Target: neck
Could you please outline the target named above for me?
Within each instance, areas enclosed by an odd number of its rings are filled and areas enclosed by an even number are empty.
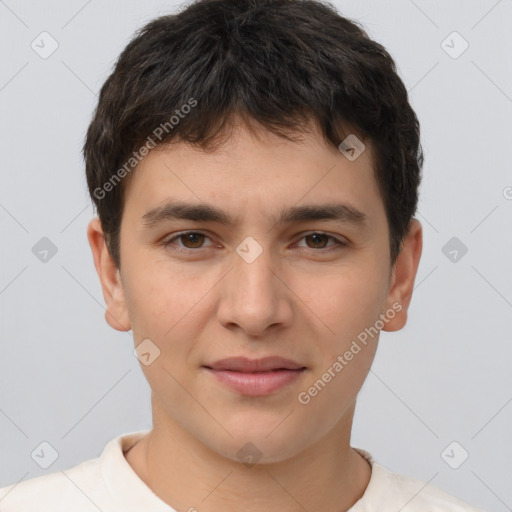
[[[178,424],[167,417],[165,422],[156,421],[152,430],[125,454],[127,461],[144,483],[162,500],[177,510],[196,510],[202,512],[227,512],[243,510],[249,512],[301,512],[315,510],[323,510],[327,512],[340,512],[349,510],[363,495],[370,480],[371,468],[368,462],[350,446],[350,426],[340,421],[325,437],[289,459],[274,463],[250,465],[224,457],[200,442]],[[158,414],[154,415],[154,420],[158,419]]]

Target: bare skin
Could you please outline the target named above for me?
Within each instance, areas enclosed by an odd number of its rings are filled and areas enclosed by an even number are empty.
[[[297,512],[320,510],[338,512],[347,511],[364,494],[372,473],[369,464],[349,444],[357,396],[373,363],[379,335],[372,337],[331,379],[307,404],[298,400],[351,346],[358,335],[385,315],[384,331],[397,331],[405,325],[422,248],[422,225],[414,219],[395,266],[390,265],[387,218],[373,174],[371,143],[354,162],[326,144],[315,129],[300,143],[287,141],[263,130],[258,137],[240,126],[220,149],[210,154],[182,143],[149,154],[139,165],[127,190],[121,229],[121,270],[117,269],[107,249],[99,220],[94,218],[88,226],[88,237],[107,306],[105,318],[112,327],[121,331],[132,330],[136,347],[148,338],[161,353],[150,365],[140,365],[152,389],[153,430],[124,455],[135,472],[158,497],[179,511],[220,512],[240,511]],[[218,359],[242,355],[253,359],[275,354],[296,361],[306,368],[296,380],[266,396],[245,396],[218,381],[205,367]],[[218,207],[234,218],[230,227],[217,222],[168,219],[148,229],[140,220],[147,211],[170,200]],[[275,224],[281,211],[291,207],[345,202],[363,212],[369,219],[365,225],[331,219]],[[254,239],[263,252],[250,264],[235,251],[248,236]],[[257,464],[245,465],[237,452],[249,443],[257,447],[260,457]],[[197,233],[192,242],[182,231]]]

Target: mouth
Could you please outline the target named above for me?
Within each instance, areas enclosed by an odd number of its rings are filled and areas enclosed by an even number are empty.
[[[223,359],[209,365],[202,366],[219,382],[242,395],[251,396],[267,396],[281,389],[295,381],[308,368],[296,362],[285,358],[274,356],[253,360],[243,357],[238,357]]]

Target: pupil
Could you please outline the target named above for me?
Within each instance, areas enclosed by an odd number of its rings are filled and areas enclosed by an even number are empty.
[[[319,243],[318,240],[319,237],[321,239],[323,236],[325,239],[325,235],[321,234],[312,234],[314,235],[309,235],[314,239],[314,243]]]
[[[198,243],[198,238],[202,236],[204,236],[198,233],[190,233],[192,234],[184,235],[188,238],[188,242],[194,245]]]

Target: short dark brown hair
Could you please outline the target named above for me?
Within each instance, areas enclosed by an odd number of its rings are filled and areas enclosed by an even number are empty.
[[[183,8],[179,13],[156,18],[139,30],[121,54],[100,92],[98,104],[88,129],[83,149],[89,191],[102,225],[110,254],[120,269],[120,228],[124,202],[124,192],[132,172],[148,150],[174,140],[187,142],[206,150],[213,150],[236,116],[246,120],[248,129],[253,123],[291,141],[313,123],[319,127],[326,143],[339,147],[347,133],[354,133],[363,140],[370,139],[374,148],[374,173],[387,215],[391,264],[395,262],[417,206],[423,160],[418,119],[408,101],[407,90],[397,73],[394,61],[384,47],[370,38],[359,23],[341,16],[332,4],[315,0],[198,0]]]

